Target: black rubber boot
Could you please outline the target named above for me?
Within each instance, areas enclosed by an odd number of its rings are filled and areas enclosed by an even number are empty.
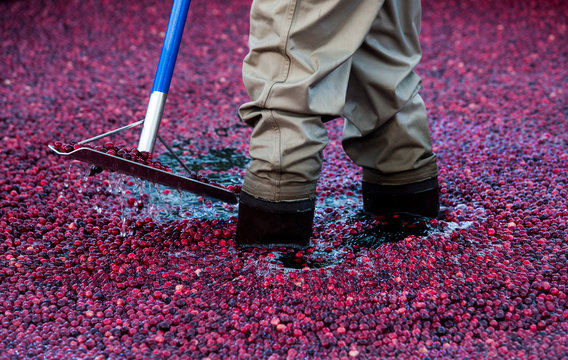
[[[268,248],[280,246],[303,249],[309,246],[315,208],[315,199],[308,199],[295,201],[275,202],[268,201],[254,197],[247,193],[241,192],[239,201],[238,218],[235,243],[244,247],[259,247]]]
[[[439,188],[437,176],[426,180],[414,183],[402,185],[380,185],[364,182],[362,183],[364,210],[375,215],[407,214],[414,216],[420,216],[432,218],[437,217],[439,212]]]

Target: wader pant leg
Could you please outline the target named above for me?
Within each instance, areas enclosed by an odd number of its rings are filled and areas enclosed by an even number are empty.
[[[355,163],[363,167],[363,181],[383,185],[400,185],[417,182],[437,176],[436,157],[433,153],[424,102],[418,93],[422,80],[413,72],[421,57],[419,38],[421,19],[421,0],[408,0],[392,1],[386,0],[362,45],[353,56],[344,115],[345,119],[343,137],[343,148]]]
[[[321,117],[347,116],[344,138],[344,146],[349,156],[358,164],[365,168],[364,177],[369,172],[379,177],[399,176],[392,181],[412,182],[415,176],[405,178],[402,173],[409,174],[436,160],[430,149],[424,106],[417,94],[419,79],[412,71],[420,57],[420,49],[417,45],[418,25],[408,20],[407,14],[393,14],[406,19],[395,19],[381,11],[384,1],[380,0],[329,1],[309,0],[255,0],[251,7],[250,51],[243,64],[243,80],[251,101],[241,106],[239,114],[243,120],[254,127],[250,142],[250,155],[252,159],[246,172],[243,190],[251,195],[271,201],[281,201],[313,198],[321,169],[322,151],[327,143],[327,134]],[[391,22],[386,27],[397,33],[387,34],[374,34],[382,31],[380,22],[383,18]],[[424,144],[423,155],[417,155],[416,144]],[[393,151],[394,160],[384,163],[389,151]],[[415,34],[416,39],[405,40],[402,34]],[[398,2],[386,0],[389,6],[399,9]],[[389,146],[382,143],[387,127]],[[378,38],[388,42],[380,45],[372,42]],[[401,155],[409,145],[412,155]],[[418,9],[419,16],[419,1],[411,1]],[[418,117],[425,126],[416,124]],[[424,114],[419,116],[412,115],[418,111]],[[386,61],[388,65],[381,66],[381,60]],[[392,122],[397,126],[384,126]]]

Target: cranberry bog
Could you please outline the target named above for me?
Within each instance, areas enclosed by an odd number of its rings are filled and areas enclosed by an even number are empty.
[[[107,172],[89,177],[89,166],[61,159],[47,148],[50,143],[71,143],[142,119],[171,6],[154,1],[60,1],[32,2],[12,0],[0,2],[0,257],[0,359],[238,358],[295,359],[407,358],[432,359],[457,358],[557,359],[568,355],[568,246],[567,169],[568,165],[567,38],[568,3],[560,0],[494,1],[423,1],[422,62],[416,72],[421,76],[440,173],[442,212],[431,221],[370,217],[361,212],[360,173],[341,150],[342,119],[326,123],[330,138],[319,188],[312,246],[305,251],[241,249],[233,244],[237,207]],[[249,0],[195,2],[191,8],[160,132],[198,177],[238,191],[247,162],[249,129],[238,121],[235,111],[247,98],[240,79],[241,62],[247,51]],[[139,131],[126,131],[102,147],[118,149],[135,145]],[[161,166],[181,170],[159,145],[152,158]]]

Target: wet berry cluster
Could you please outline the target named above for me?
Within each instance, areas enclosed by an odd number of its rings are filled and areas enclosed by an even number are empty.
[[[136,198],[134,180],[122,190],[110,176],[85,177],[85,168],[76,168],[46,147],[58,139],[81,139],[116,128],[144,116],[146,104],[170,9],[154,0],[100,2],[89,0],[73,3],[57,0],[44,2],[0,1],[0,242],[0,359],[40,358],[127,359],[355,359],[359,358],[412,359],[563,359],[568,352],[568,182],[567,66],[566,57],[568,3],[560,0],[492,1],[423,0],[422,41],[423,59],[419,67],[440,174],[442,212],[436,220],[372,217],[361,212],[360,171],[341,150],[341,119],[326,123],[330,141],[324,155],[311,248],[299,252],[283,249],[240,249],[234,243],[237,208],[207,208],[199,214],[191,199],[167,210],[171,217],[148,215],[143,211],[162,202],[170,189]],[[241,83],[241,62],[247,51],[249,0],[193,2],[160,131],[193,170],[216,181],[237,184],[243,176],[250,130],[236,119],[235,109],[248,99]],[[174,167],[166,155],[150,158],[134,153],[136,159]],[[109,144],[99,149],[131,156],[131,149]],[[120,143],[135,144],[138,132],[117,134]],[[72,150],[60,143],[61,151]]]
[[[124,159],[132,161],[152,167],[163,171],[172,172],[172,169],[158,161],[153,159],[153,154],[144,151],[142,152],[138,151],[136,147],[130,147],[120,144],[115,144],[111,142],[106,142],[101,145],[96,145],[84,144],[82,145],[70,143],[64,143],[57,141],[53,143],[54,148],[63,152],[69,152],[84,147],[93,149],[111,155],[120,157]]]

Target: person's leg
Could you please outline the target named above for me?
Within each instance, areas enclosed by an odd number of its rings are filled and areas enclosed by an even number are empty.
[[[419,38],[421,11],[420,0],[386,0],[363,44],[353,57],[344,115],[343,147],[352,160],[363,168],[363,194],[365,210],[375,213],[388,213],[405,212],[428,216],[436,216],[439,208],[436,158],[432,151],[425,106],[418,92],[422,80],[413,72],[421,57]]]
[[[251,7],[250,51],[243,64],[243,81],[251,100],[239,109],[239,116],[254,128],[250,141],[250,155],[252,160],[247,169],[243,186],[244,197],[240,200],[236,242],[243,245],[274,245],[273,234],[260,234],[254,230],[264,219],[287,218],[289,222],[309,223],[309,229],[283,225],[281,233],[285,233],[277,243],[307,246],[311,231],[316,187],[320,172],[322,151],[327,142],[327,134],[321,118],[339,116],[343,110],[352,56],[362,43],[382,4],[382,0],[327,1],[309,0],[255,0]],[[297,211],[292,204],[273,205],[285,202],[298,204],[302,211]],[[300,219],[287,216],[289,212],[296,214]],[[306,198],[312,204],[306,207]]]

